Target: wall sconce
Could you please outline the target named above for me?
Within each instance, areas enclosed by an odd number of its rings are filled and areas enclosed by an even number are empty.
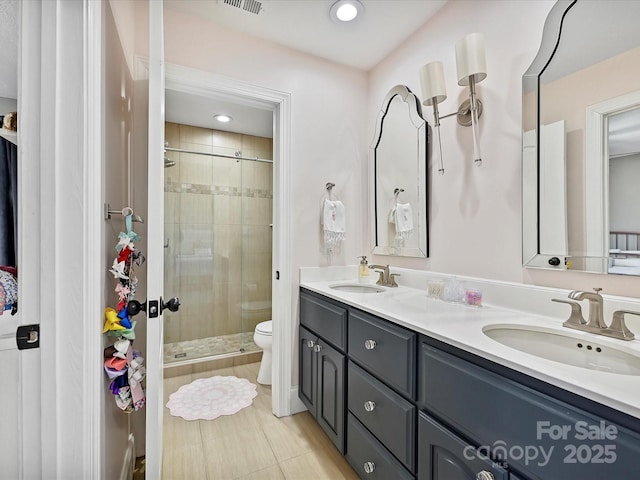
[[[463,86],[469,86],[470,94],[469,98],[462,103],[457,112],[443,116],[439,116],[438,104],[443,102],[447,97],[442,62],[432,62],[423,66],[420,70],[420,77],[425,106],[433,106],[434,114],[434,125],[437,130],[437,151],[439,155],[438,166],[438,171],[442,176],[444,172],[440,130],[440,119],[456,115],[459,126],[472,126],[473,146],[473,158],[476,165],[480,166],[482,162],[479,145],[478,120],[482,113],[482,104],[476,95],[475,85],[486,78],[486,63],[484,41],[484,35],[480,33],[471,33],[455,44],[458,85]]]

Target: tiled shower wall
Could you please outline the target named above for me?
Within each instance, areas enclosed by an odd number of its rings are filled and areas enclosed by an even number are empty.
[[[165,342],[170,343],[244,332],[252,332],[258,322],[270,319],[272,239],[272,164],[268,163],[166,151],[166,157],[176,162],[175,166],[165,169],[165,291],[168,296],[179,296],[182,304],[179,312],[165,315]],[[166,122],[165,139],[170,147],[215,154],[234,155],[238,152],[244,157],[272,159],[272,139],[220,131]]]

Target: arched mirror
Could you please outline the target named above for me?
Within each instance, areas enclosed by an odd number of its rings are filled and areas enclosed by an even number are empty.
[[[530,267],[635,275],[640,275],[640,202],[638,198],[640,177],[640,31],[636,25],[640,14],[640,2],[633,0],[598,2],[583,0],[560,0],[551,10],[545,24],[541,46],[537,56],[523,78],[523,265]]]
[[[381,110],[377,119],[375,136],[370,151],[370,158],[372,221],[371,219],[373,254],[418,257],[428,257],[427,218],[427,124],[422,117],[420,102],[417,98],[406,86],[399,85],[392,88],[384,99]]]

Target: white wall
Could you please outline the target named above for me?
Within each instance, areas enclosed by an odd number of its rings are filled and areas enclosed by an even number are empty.
[[[291,171],[294,203],[292,207],[293,237],[293,259],[291,276],[297,280],[299,266],[326,265],[320,249],[320,204],[325,184],[330,181],[336,184],[334,192],[344,202],[347,213],[347,237],[342,254],[333,260],[335,264],[354,263],[357,255],[363,252],[362,233],[365,228],[363,217],[366,213],[364,184],[366,180],[366,123],[363,119],[367,104],[367,78],[365,72],[342,66],[231,30],[216,26],[202,19],[165,9],[165,62],[199,69],[263,87],[291,93],[292,122],[291,153]],[[206,45],[206,48],[194,48],[194,45]]]
[[[441,178],[431,166],[430,219],[430,259],[378,257],[372,260],[398,266],[566,288],[589,289],[599,286],[607,293],[631,296],[637,296],[640,279],[617,276],[523,269],[521,265],[521,77],[537,53],[546,17],[555,1],[467,1],[457,0],[449,2],[419,31],[370,72],[369,103],[367,117],[368,137],[372,137],[376,114],[387,90],[398,83],[405,84],[421,98],[418,72],[422,65],[435,60],[443,61],[447,86],[448,98],[440,107],[441,115],[456,111],[459,105],[468,95],[468,90],[457,85],[454,44],[467,33],[481,32],[485,33],[488,77],[476,87],[485,111],[479,123],[483,164],[479,169],[472,165],[471,129],[459,127],[453,117],[441,121],[442,145],[446,174]],[[433,123],[432,108],[425,107],[423,113],[429,123]]]
[[[10,112],[18,111],[17,110],[17,100],[4,97],[0,97],[0,115],[4,115]]]

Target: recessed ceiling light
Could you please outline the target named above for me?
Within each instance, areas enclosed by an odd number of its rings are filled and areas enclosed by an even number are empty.
[[[335,21],[344,22],[348,22],[352,21],[363,11],[364,7],[362,3],[358,0],[339,0],[331,6],[330,11],[331,18]]]
[[[214,116],[214,119],[222,123],[227,123],[231,121],[232,119],[232,117],[223,114],[219,114]]]

